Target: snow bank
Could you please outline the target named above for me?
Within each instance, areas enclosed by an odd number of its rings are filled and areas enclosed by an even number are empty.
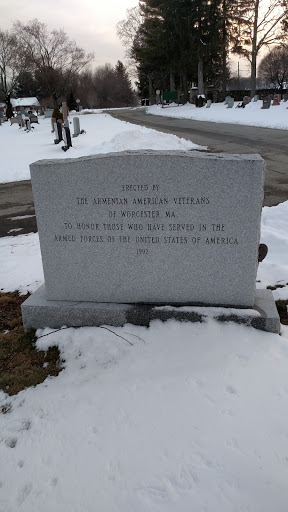
[[[10,151],[1,152],[0,183],[4,183],[30,179],[29,165],[33,162],[43,159],[56,159],[75,158],[94,154],[121,151],[134,149],[179,150],[207,149],[181,138],[117,120],[106,114],[80,115],[80,126],[86,133],[72,139],[73,147],[66,153],[62,151],[61,144],[54,145],[54,136],[51,132],[51,119],[39,117],[39,124],[33,124],[32,132],[25,132],[14,123],[11,127],[9,122],[3,124],[0,128],[0,134],[3,147],[12,147]],[[73,126],[71,121],[70,128],[73,135]],[[70,122],[74,117],[70,116]]]
[[[198,109],[195,105],[189,104],[179,106],[167,106],[163,108],[160,106],[154,105],[145,109],[149,114],[186,119],[191,119],[201,121],[207,121],[219,123],[227,123],[263,127],[288,130],[288,112],[286,112],[288,106],[287,102],[281,101],[280,106],[271,106],[270,109],[260,109],[263,103],[260,99],[258,102],[251,102],[244,108],[237,108],[237,105],[242,102],[235,102],[235,106],[229,109],[222,103],[212,103],[210,108],[204,107]]]

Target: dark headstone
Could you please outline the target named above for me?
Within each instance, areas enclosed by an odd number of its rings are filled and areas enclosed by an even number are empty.
[[[261,108],[264,109],[269,109],[271,104],[271,99],[268,97],[264,98],[263,99],[263,104]]]

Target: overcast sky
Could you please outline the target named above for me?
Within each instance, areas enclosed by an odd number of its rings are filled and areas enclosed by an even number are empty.
[[[126,9],[138,5],[138,0],[30,0],[26,1],[20,0],[1,0],[0,11],[0,29],[10,29],[14,21],[19,20],[25,23],[34,18],[47,24],[49,28],[63,28],[69,37],[88,52],[95,52],[94,66],[105,64],[107,61],[113,65],[119,60],[125,60],[124,54],[125,50],[116,34],[116,25],[118,21],[126,18]]]

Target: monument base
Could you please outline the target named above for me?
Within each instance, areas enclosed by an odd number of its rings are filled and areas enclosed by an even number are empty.
[[[144,326],[148,326],[151,321],[157,319],[164,321],[175,319],[179,321],[202,322],[206,317],[211,317],[223,322],[232,321],[250,326],[265,331],[276,333],[280,333],[280,320],[271,290],[263,289],[256,290],[253,309],[238,309],[234,308],[185,306],[180,307],[131,304],[104,303],[59,301],[47,300],[45,296],[45,285],[43,285],[21,305],[23,322],[25,330],[32,328],[60,328],[64,325],[70,327],[110,325],[110,326],[122,326],[128,323]]]

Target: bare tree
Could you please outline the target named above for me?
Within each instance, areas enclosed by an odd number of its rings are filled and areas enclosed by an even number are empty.
[[[19,45],[17,39],[13,34],[8,31],[0,31],[0,90],[4,96],[11,94],[17,83],[18,78],[20,73],[25,67],[25,60],[21,59],[20,56]]]
[[[44,90],[47,95],[52,95],[56,107],[58,98],[65,94],[69,88],[74,78],[93,58],[93,54],[88,54],[73,41],[69,39],[63,29],[49,31],[46,25],[35,19],[25,24],[19,21],[14,24],[14,31],[21,48],[21,55],[25,60],[30,71],[34,73],[35,78],[39,84],[40,88]]]
[[[264,46],[268,47],[276,43],[283,38],[283,33],[281,33],[281,23],[287,16],[287,4],[286,0],[252,0],[242,22],[239,27],[238,39],[234,47],[234,52],[245,56],[249,61],[251,65],[251,95],[254,96],[256,91],[256,66],[258,53]]]
[[[276,83],[282,89],[284,82],[288,81],[288,46],[277,46],[270,51],[261,61],[258,68],[258,75],[261,80],[266,84]]]
[[[118,36],[126,50],[125,54],[128,61],[127,67],[129,71],[130,76],[136,78],[138,74],[137,71],[133,54],[133,46],[135,41],[139,36],[139,28],[143,21],[142,13],[139,5],[134,7],[133,7],[126,10],[126,19],[118,22],[116,26],[116,31]]]
[[[136,37],[138,33],[139,28],[142,22],[142,17],[139,5],[128,9],[126,11],[127,18],[118,22],[116,28],[117,34],[125,48],[127,52],[127,56],[131,57],[132,46]]]

